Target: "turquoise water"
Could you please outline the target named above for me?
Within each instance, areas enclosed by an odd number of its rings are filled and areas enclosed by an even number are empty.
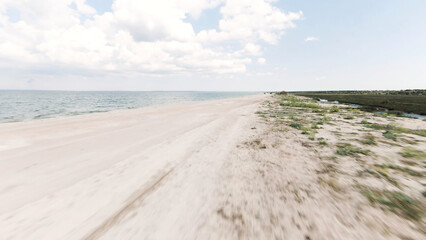
[[[185,102],[211,100],[251,95],[257,93],[249,92],[105,92],[86,92],[52,91],[26,91],[4,90],[0,92],[0,122],[12,122],[60,116],[76,115],[89,113],[110,111],[120,109],[130,109],[156,105],[184,103]]]

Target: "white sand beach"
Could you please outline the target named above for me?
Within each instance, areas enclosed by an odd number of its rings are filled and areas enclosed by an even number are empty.
[[[424,133],[426,122],[422,120],[375,115],[335,104],[312,105],[312,99],[298,98],[301,107],[286,106],[284,98],[260,94],[245,97],[102,113],[0,124],[0,239],[358,239],[425,239],[424,159],[426,148]],[[380,125],[408,127],[394,130],[394,141],[380,129]],[[341,111],[330,111],[337,105]]]
[[[151,107],[133,110],[122,110],[104,113],[0,124],[0,239],[93,239],[110,236],[114,239],[125,239],[150,237],[154,239],[182,239],[190,236],[210,213],[222,177],[218,172],[227,159],[229,151],[234,148],[242,133],[250,129],[249,125],[255,118],[254,114],[264,95],[167,106]],[[123,224],[136,218],[138,227],[130,230]]]

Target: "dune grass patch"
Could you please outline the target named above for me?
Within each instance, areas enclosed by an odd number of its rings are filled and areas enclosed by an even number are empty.
[[[370,151],[368,150],[364,150],[353,145],[348,143],[340,143],[336,145],[337,147],[336,154],[343,156],[350,156],[360,154],[365,155],[369,155]]]
[[[286,96],[281,97],[281,101],[278,101],[279,105],[282,106],[299,108],[316,109],[318,110],[322,108],[320,105],[313,103],[316,102],[311,100],[313,99],[302,99],[294,96],[288,95]]]
[[[426,160],[426,153],[422,151],[409,147],[404,147],[402,152],[399,152],[400,155],[405,158],[411,158],[415,159]]]
[[[289,126],[295,128],[295,129],[299,129],[299,131],[302,127],[302,125],[298,123],[293,122],[289,124]]]
[[[373,135],[369,134],[365,135],[364,135],[362,139],[359,140],[362,144],[367,145],[377,145],[377,144]]]
[[[398,133],[403,133],[416,135],[424,137],[426,137],[426,129],[417,129],[417,130],[400,127],[394,125],[388,124],[383,124],[372,123],[368,124],[365,124],[365,127],[377,130],[385,130],[389,132]]]
[[[400,138],[400,140],[406,143],[411,145],[415,145],[419,143],[418,142],[417,140],[413,140],[405,138]]]
[[[385,138],[390,139],[394,141],[397,141],[397,137],[396,134],[391,131],[386,131],[382,134]]]
[[[359,174],[359,176],[361,176],[366,173],[374,176],[378,178],[383,178],[387,180],[388,182],[397,187],[399,187],[399,183],[393,177],[389,176],[387,169],[376,167],[374,165],[372,169],[368,169],[368,168],[362,171],[358,172]]]
[[[329,123],[332,119],[331,117],[325,116],[323,117],[317,121],[316,120],[316,125],[323,125]]]
[[[297,102],[281,102],[280,105],[281,106],[295,107],[302,108],[307,108],[318,109],[322,107],[316,104],[311,103]]]
[[[312,122],[311,124],[311,128],[314,129],[319,129],[318,124],[317,122]]]
[[[335,113],[340,111],[339,107],[335,106],[332,106],[329,110],[330,113]]]
[[[397,170],[401,172],[404,172],[412,176],[421,177],[425,176],[424,175],[424,173],[416,171],[406,167],[402,167],[397,165],[391,164],[376,164],[373,166],[383,169],[390,169]]]
[[[386,191],[367,189],[365,189],[360,192],[373,204],[377,204],[391,211],[400,216],[411,220],[418,221],[423,217],[424,213],[424,206],[418,201],[408,196],[401,192],[393,191]]]

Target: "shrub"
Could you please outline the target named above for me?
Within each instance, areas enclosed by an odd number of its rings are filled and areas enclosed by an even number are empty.
[[[337,112],[339,112],[339,108],[336,106],[332,106],[330,109],[331,114],[332,113]]]
[[[289,126],[290,126],[297,129],[301,129],[302,125],[298,123],[290,123]]]
[[[383,134],[384,137],[392,140],[396,141],[397,139],[396,135],[390,131],[385,131]]]

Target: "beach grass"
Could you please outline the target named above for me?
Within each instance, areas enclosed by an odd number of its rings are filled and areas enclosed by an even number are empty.
[[[373,204],[377,204],[405,218],[416,221],[420,220],[424,214],[424,208],[419,201],[415,200],[401,192],[393,191],[365,189],[360,192]]]

